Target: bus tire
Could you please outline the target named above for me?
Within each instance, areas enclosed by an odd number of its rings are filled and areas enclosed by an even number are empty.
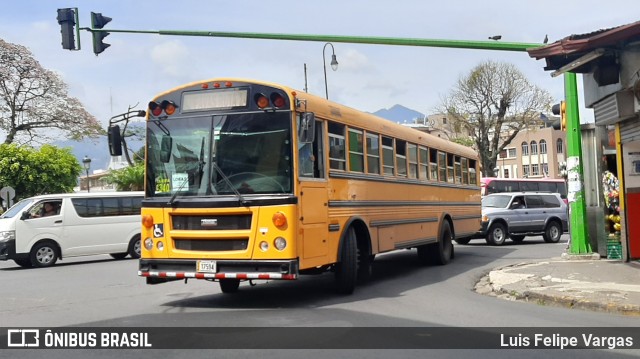
[[[47,240],[38,243],[33,247],[30,253],[30,258],[31,264],[35,267],[40,268],[53,266],[56,262],[59,256],[59,250],[57,245],[53,241]]]
[[[220,288],[223,293],[234,293],[238,291],[239,287],[240,280],[231,278],[232,279],[220,279],[219,282]]]
[[[14,259],[14,262],[20,266],[20,267],[27,268],[31,268],[32,266],[31,260],[29,258],[26,258],[22,259]]]
[[[453,238],[450,223],[445,220],[442,224],[439,235],[438,242],[426,245],[418,246],[418,255],[422,264],[446,265],[454,258]]]
[[[356,236],[354,228],[352,227],[347,229],[346,235],[342,244],[342,252],[340,261],[336,265],[335,271],[336,287],[336,291],[341,294],[352,294],[356,286],[358,271],[358,254]]]
[[[544,241],[548,243],[558,243],[563,233],[562,227],[560,223],[556,221],[551,221],[547,226],[545,229],[543,236]]]
[[[128,252],[127,252],[131,257],[132,258],[137,259],[141,257],[141,237],[138,233],[138,235],[134,236],[130,242],[128,248]]]
[[[505,241],[507,236],[507,232],[506,228],[504,224],[498,222],[491,225],[488,231],[487,236],[487,243],[498,246],[503,245]]]
[[[369,281],[373,275],[373,262],[376,255],[369,255],[366,251],[362,249],[358,246],[358,270],[357,279],[359,283],[365,283]]]

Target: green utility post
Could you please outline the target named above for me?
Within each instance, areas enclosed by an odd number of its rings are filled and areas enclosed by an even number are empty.
[[[580,127],[576,74],[568,72],[564,74],[564,79],[567,125],[566,137],[567,143],[567,171],[568,195],[570,210],[570,254],[587,254],[592,252],[589,242],[588,233],[586,229],[586,211],[583,175],[581,138]]]

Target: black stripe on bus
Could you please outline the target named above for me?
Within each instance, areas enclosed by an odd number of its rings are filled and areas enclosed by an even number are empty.
[[[328,203],[328,207],[389,207],[412,206],[457,206],[478,207],[482,206],[479,202],[475,203],[465,202],[443,202],[421,201],[349,201],[333,200]]]
[[[371,227],[376,227],[407,224],[424,223],[431,223],[439,221],[437,218],[417,218],[415,219],[390,220],[382,220],[369,222]]]
[[[439,182],[431,181],[427,182],[417,179],[400,178],[389,176],[383,176],[376,174],[370,174],[347,172],[331,170],[328,175],[333,178],[350,179],[355,179],[359,180],[381,182],[399,184],[410,184],[435,187],[454,188],[480,191],[480,186],[469,184],[455,184],[444,182]]]
[[[328,228],[329,230],[329,232],[336,232],[340,231],[340,225],[338,224],[329,224]]]
[[[437,242],[437,238],[435,237],[431,237],[429,238],[417,239],[413,240],[395,243],[394,247],[395,249],[399,249],[415,247],[420,245],[429,244]]]

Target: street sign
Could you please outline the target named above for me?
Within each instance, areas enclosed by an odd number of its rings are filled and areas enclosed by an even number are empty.
[[[15,189],[11,187],[4,187],[0,189],[0,196],[2,199],[3,203],[6,203],[6,208],[10,208],[13,204],[13,200],[15,197]]]

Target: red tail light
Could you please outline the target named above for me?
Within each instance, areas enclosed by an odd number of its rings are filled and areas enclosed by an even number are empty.
[[[284,97],[280,94],[275,92],[271,94],[271,101],[274,107],[279,108],[280,108],[284,107],[286,102],[285,101]]]

